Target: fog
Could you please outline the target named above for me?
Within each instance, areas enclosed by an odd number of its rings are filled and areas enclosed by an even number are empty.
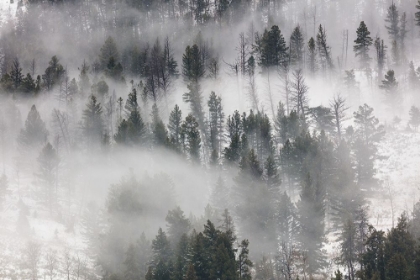
[[[398,226],[412,251],[418,245],[420,214],[418,169],[420,158],[418,151],[420,116],[420,52],[420,2],[412,0],[295,0],[243,1],[237,0],[147,1],[80,0],[60,1],[27,0],[1,3],[0,46],[0,247],[0,279],[268,279],[339,279],[338,270],[348,279],[375,279],[381,272],[366,269],[370,239],[383,230],[386,266],[381,279],[392,279],[395,254],[406,255],[406,279],[418,279],[420,251],[394,253],[391,249],[393,229]]]

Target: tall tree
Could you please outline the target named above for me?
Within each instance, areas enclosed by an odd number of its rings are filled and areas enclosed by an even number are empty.
[[[395,41],[398,42],[399,40],[400,30],[399,21],[400,23],[399,14],[396,4],[392,2],[387,11],[385,22],[389,24],[385,26],[388,32],[391,41]]]
[[[174,108],[171,112],[169,118],[168,129],[169,131],[170,141],[172,145],[175,150],[180,151],[181,149],[181,144],[182,124],[182,112],[177,104]]]
[[[304,40],[302,32],[300,26],[298,25],[293,31],[290,38],[290,63],[298,68],[303,68],[304,54]]]
[[[332,60],[331,49],[327,42],[327,37],[325,29],[320,24],[318,31],[318,33],[316,39],[316,43],[320,59],[321,64],[324,70],[330,69],[330,70],[334,68],[333,62]]]
[[[19,135],[18,140],[19,144],[26,146],[33,146],[42,145],[46,143],[48,135],[49,134],[45,124],[37,110],[35,105],[32,105],[31,109],[28,114],[25,124],[24,129],[22,129]]]
[[[386,55],[386,48],[388,48],[384,45],[384,41],[379,38],[380,37],[376,37],[374,45],[375,45],[376,55],[377,65],[378,73],[378,77],[382,77],[382,73],[385,65]]]
[[[189,82],[193,82],[197,83],[205,74],[205,68],[203,62],[201,58],[202,54],[198,46],[195,43],[192,47],[188,46],[186,48],[182,58],[183,65],[182,66],[182,73],[185,80]]]
[[[194,162],[198,162],[200,161],[200,157],[201,139],[199,129],[198,130],[199,125],[198,123],[192,114],[189,114],[186,118],[182,125],[182,134],[184,135],[185,139],[186,151],[187,149],[190,159]]]
[[[17,90],[20,86],[22,83],[24,78],[22,73],[22,69],[19,62],[18,58],[16,58],[13,60],[12,67],[10,73],[10,77],[13,83],[14,89]]]
[[[100,143],[103,134],[103,130],[102,107],[100,103],[98,103],[96,97],[93,95],[91,95],[87,104],[86,103],[86,108],[83,112],[83,132],[86,138],[87,144],[89,149],[94,148],[94,145]]]
[[[354,40],[355,44],[353,48],[357,57],[359,57],[361,66],[361,68],[368,68],[370,59],[371,59],[369,55],[369,49],[373,42],[373,40],[370,36],[370,33],[364,21],[362,21],[356,32],[357,33],[357,37],[355,41]]]
[[[308,43],[308,49],[309,53],[308,62],[308,68],[310,72],[312,75],[315,74],[315,73],[317,69],[317,64],[316,55],[317,53],[315,41],[313,37],[311,37]]]
[[[277,25],[273,25],[270,30],[266,29],[261,37],[256,37],[256,50],[259,55],[259,64],[264,68],[269,68],[275,66],[275,67],[284,66],[288,65],[288,48],[286,44],[285,40],[278,26]]]

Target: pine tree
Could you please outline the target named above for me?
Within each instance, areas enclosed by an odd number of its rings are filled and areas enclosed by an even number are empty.
[[[353,42],[355,42],[355,44],[353,48],[357,57],[359,57],[361,65],[361,68],[368,68],[370,59],[371,59],[369,55],[369,49],[373,42],[373,40],[370,36],[370,33],[364,21],[362,21],[359,27],[356,32],[357,34],[357,39]]]
[[[57,56],[53,56],[50,61],[48,66],[45,71],[45,74],[42,75],[42,79],[44,80],[44,84],[47,89],[47,90],[51,90],[53,87],[61,82],[61,78],[65,75],[65,70],[63,66],[59,63],[59,58],[58,60]]]
[[[291,35],[290,42],[290,57],[291,65],[295,65],[298,69],[303,68],[304,52],[304,40],[302,32],[300,26],[298,25],[293,31]]]
[[[194,82],[196,83],[204,76],[205,72],[205,68],[201,58],[202,55],[199,48],[195,43],[192,47],[188,46],[187,46],[184,54],[182,59],[183,63],[182,72],[184,79],[188,82]]]
[[[392,2],[387,11],[386,19],[384,20],[390,25],[385,26],[388,31],[389,36],[391,41],[396,41],[396,43],[399,39],[400,34],[399,19],[399,13],[395,3],[393,2]]]
[[[24,129],[22,129],[18,138],[19,144],[26,146],[33,146],[42,145],[46,142],[49,133],[47,129],[45,124],[41,118],[39,113],[37,110],[35,105],[32,105],[30,112],[29,112],[26,120]]]
[[[84,59],[82,66],[81,64],[80,70],[78,82],[78,86],[82,95],[86,95],[91,87],[90,80],[88,75],[89,69],[90,68],[86,63]]]
[[[341,233],[340,240],[341,253],[340,256],[340,264],[345,265],[349,274],[349,279],[354,280],[355,278],[357,256],[356,245],[356,226],[352,220],[348,219],[345,223]]]
[[[103,126],[104,128],[102,117],[102,107],[100,103],[98,103],[96,98],[94,95],[90,95],[89,101],[86,105],[86,109],[83,112],[83,131],[87,141],[88,146],[91,150],[93,147],[93,145],[99,143],[102,138],[103,132]]]
[[[188,267],[188,269],[186,273],[185,278],[182,279],[186,280],[196,280],[198,279],[195,272],[194,266],[191,264],[189,264]]]
[[[209,130],[211,150],[215,152],[216,159],[218,158],[221,152],[222,145],[223,139],[223,131],[224,115],[223,108],[221,102],[222,101],[220,96],[216,96],[215,92],[211,92],[210,97],[208,102],[209,112]]]
[[[152,246],[153,256],[151,262],[151,266],[152,270],[153,280],[166,280],[170,279],[170,273],[172,265],[172,261],[171,260],[172,256],[172,252],[169,241],[166,236],[165,231],[164,233],[160,227],[157,235],[152,242]]]
[[[182,111],[180,110],[178,105],[175,105],[174,109],[171,111],[169,119],[168,127],[170,139],[172,145],[175,150],[179,151],[181,150],[181,146],[182,122]]]
[[[241,117],[238,111],[235,111],[233,115],[228,117],[227,122],[227,126],[229,141],[229,145],[224,150],[224,155],[225,159],[229,162],[238,162],[241,156],[244,151],[243,141],[242,140],[243,126],[242,122]]]
[[[42,150],[38,158],[39,168],[39,173],[38,175],[42,183],[45,188],[45,200],[48,207],[51,212],[53,207],[57,202],[57,171],[59,162],[59,158],[56,151],[49,142],[47,143]]]
[[[205,120],[203,108],[202,103],[202,94],[200,85],[197,83],[191,83],[187,86],[189,91],[183,94],[183,100],[187,103],[189,103],[191,110],[192,114],[197,120],[200,126],[201,131],[205,134],[208,134],[205,130]]]
[[[388,102],[391,108],[395,108],[399,98],[398,87],[398,82],[397,82],[395,77],[395,73],[393,70],[389,70],[386,74],[385,76],[385,80],[382,80],[382,84],[380,86],[381,89],[384,90],[387,102]]]
[[[200,156],[201,140],[200,133],[198,129],[199,125],[193,115],[189,114],[186,118],[182,125],[182,134],[185,135],[186,147],[186,151],[187,149],[190,159],[194,162],[199,162],[200,160]]]
[[[415,12],[415,21],[417,26],[420,26],[420,0],[419,0],[417,6],[416,4],[416,9],[419,11]]]
[[[326,71],[327,68],[331,70],[331,69],[335,68],[334,67],[331,55],[331,49],[329,45],[327,43],[327,37],[325,29],[320,24],[318,31],[318,33],[316,39],[316,44],[320,58],[320,61],[322,65],[323,70]]]
[[[274,24],[269,31],[266,29],[260,39],[259,36],[256,40],[256,50],[259,55],[259,63],[263,68],[278,67],[282,66],[283,67],[287,66],[289,61],[288,54],[288,48],[286,44],[285,40],[278,26]]]
[[[298,239],[301,245],[301,249],[306,253],[308,260],[308,270],[310,274],[315,273],[325,266],[325,258],[321,250],[322,243],[324,239],[324,220],[325,216],[324,203],[324,195],[319,182],[314,181],[308,173],[302,185],[302,191],[300,196],[301,200],[298,202],[299,222],[300,227]]]
[[[414,64],[413,61],[410,61],[409,65],[409,69],[408,80],[410,90],[414,91],[414,89],[415,91],[420,84],[420,81],[418,76],[415,70]]]
[[[22,69],[19,62],[18,58],[15,58],[13,61],[12,68],[10,72],[10,77],[13,83],[15,91],[16,90],[20,87],[20,86],[22,83],[24,78],[22,73]]]
[[[106,69],[111,59],[115,62],[119,61],[119,54],[115,40],[110,36],[106,39],[106,40],[103,46],[101,47],[99,57],[99,63],[100,69],[98,70],[102,70]]]
[[[153,141],[156,146],[160,146],[163,147],[167,145],[169,140],[168,137],[168,131],[167,131],[165,126],[159,115],[159,112],[157,107],[156,104],[153,104],[152,109],[152,125],[151,123],[153,136]]]
[[[354,121],[356,125],[356,131],[355,129],[356,139],[354,145],[356,160],[356,166],[357,180],[359,185],[372,183],[373,176],[375,173],[373,162],[377,156],[376,152],[377,152],[376,144],[381,140],[385,133],[383,126],[379,125],[379,121],[373,114],[373,109],[366,104],[363,106],[359,106],[359,110],[354,113]]]
[[[308,43],[308,49],[309,53],[308,62],[308,68],[311,74],[314,75],[317,70],[317,64],[316,55],[317,51],[316,50],[316,46],[315,41],[313,37],[312,36]]]
[[[172,210],[169,210],[167,215],[165,219],[167,223],[168,239],[173,246],[175,246],[179,243],[181,238],[184,234],[188,234],[188,233],[191,228],[191,224],[189,220],[185,217],[184,213],[179,206]]]

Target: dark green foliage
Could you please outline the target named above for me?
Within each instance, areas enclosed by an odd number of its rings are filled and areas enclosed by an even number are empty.
[[[278,26],[277,25],[273,25],[270,30],[265,30],[262,36],[256,38],[256,50],[259,55],[259,64],[264,68],[268,68],[273,66],[277,67],[282,66],[287,66],[289,59],[288,48],[286,44],[285,40]]]
[[[191,83],[187,86],[189,91],[183,94],[183,100],[187,103],[189,103],[192,114],[197,120],[200,126],[201,131],[205,134],[208,134],[205,130],[205,120],[204,113],[202,105],[202,94],[200,85],[198,83],[192,82],[194,83]]]
[[[182,126],[182,112],[177,104],[174,108],[170,113],[168,126],[170,141],[173,148],[177,151],[181,151],[181,147]]]
[[[119,60],[119,53],[114,39],[110,36],[106,39],[106,40],[103,46],[101,47],[99,57],[99,62],[100,70],[110,69],[111,71],[110,67],[113,65],[109,65],[112,60],[115,65]]]
[[[324,131],[328,133],[332,133],[334,129],[334,125],[333,121],[334,117],[332,113],[330,108],[320,106],[312,108],[309,109],[309,110],[313,120],[314,120],[316,127],[318,131]]]
[[[157,107],[155,103],[152,107],[152,122],[151,124],[152,128],[153,142],[156,147],[163,147],[168,145],[169,138],[168,137],[168,131],[167,131],[165,126],[159,115],[159,112]]]
[[[205,70],[204,65],[202,61],[201,56],[202,55],[199,48],[195,43],[192,47],[188,46],[187,46],[184,54],[182,60],[183,63],[182,72],[183,75],[185,80],[189,82],[193,82],[197,83],[204,75],[205,74]]]
[[[384,69],[386,58],[386,47],[383,40],[382,40],[378,37],[376,37],[374,45],[375,47],[376,52],[376,56],[378,72],[378,77],[382,77],[383,67]]]
[[[21,86],[24,77],[22,73],[22,69],[20,65],[19,61],[16,57],[13,61],[12,67],[10,73],[10,77],[13,84],[14,89],[16,90]]]
[[[385,76],[385,80],[382,80],[382,84],[379,87],[384,91],[386,98],[387,102],[393,107],[397,104],[399,97],[398,90],[398,82],[397,82],[395,77],[395,73],[393,70],[389,70],[386,74]]]
[[[183,146],[184,145],[185,146],[185,150],[188,152],[190,160],[194,162],[198,162],[200,161],[200,157],[201,139],[199,129],[198,130],[199,125],[193,115],[189,114],[186,118],[181,127],[184,140]]]
[[[323,70],[325,71],[327,68],[330,69],[334,68],[333,61],[331,55],[331,49],[329,45],[327,43],[327,37],[325,29],[320,24],[318,31],[318,33],[316,39],[316,44],[318,52],[320,58],[320,62]]]
[[[171,243],[174,246],[179,243],[182,236],[188,234],[191,228],[191,224],[189,220],[185,217],[184,213],[179,206],[174,209],[169,211],[165,219],[167,223],[168,238]]]
[[[398,41],[400,33],[399,20],[399,13],[395,3],[392,2],[387,11],[386,19],[385,20],[388,24],[389,25],[385,26],[388,31],[389,36],[391,41]]]
[[[299,26],[295,27],[291,35],[290,42],[290,64],[298,68],[302,68],[303,67],[304,55],[304,40],[303,35],[301,29],[302,28],[298,25]]]
[[[228,139],[229,145],[224,150],[224,156],[227,161],[233,163],[238,162],[241,156],[247,147],[244,147],[244,143],[242,138],[243,128],[242,120],[239,112],[236,110],[232,116],[228,116],[227,122],[227,126],[229,141]]]
[[[26,146],[38,146],[42,145],[47,141],[48,131],[45,124],[41,118],[39,113],[37,110],[35,105],[32,105],[31,109],[25,122],[25,127],[21,131],[19,135],[18,140],[19,144]]]
[[[370,33],[364,21],[361,21],[360,25],[357,30],[356,33],[357,33],[357,37],[355,41],[354,42],[355,44],[353,48],[357,57],[359,57],[362,68],[365,68],[369,66],[370,57],[369,54],[369,48],[372,44],[374,40],[370,37]]]
[[[308,43],[308,49],[309,53],[308,62],[308,68],[311,74],[313,74],[316,72],[317,68],[317,64],[316,55],[317,53],[316,48],[315,41],[313,37],[311,37]]]
[[[208,102],[209,112],[209,125],[210,147],[212,151],[216,151],[215,152],[216,161],[221,152],[223,139],[224,119],[224,115],[223,108],[221,103],[222,101],[220,96],[215,96],[217,95],[212,91]]]
[[[43,73],[42,78],[44,82],[44,86],[45,86],[47,90],[51,90],[53,87],[61,82],[61,79],[64,75],[65,71],[63,67],[59,62],[59,60],[57,56],[53,56],[50,61],[49,65],[46,69],[44,75]]]
[[[102,108],[101,104],[97,102],[96,96],[90,95],[89,101],[86,105],[86,109],[83,112],[83,131],[89,148],[92,149],[94,145],[100,143],[103,133]]]

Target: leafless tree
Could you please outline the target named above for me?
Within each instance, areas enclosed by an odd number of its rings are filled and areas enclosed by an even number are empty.
[[[336,127],[339,142],[341,140],[343,127],[343,123],[346,119],[346,115],[345,113],[348,108],[345,103],[347,101],[339,94],[337,94],[330,103],[330,105],[333,111],[334,115],[334,123]]]
[[[58,261],[59,261],[57,256],[56,251],[50,250],[46,253],[45,258],[46,265],[45,267],[47,274],[48,275],[50,280],[53,280],[56,275],[56,270],[58,265]]]
[[[291,87],[292,91],[291,101],[296,109],[298,115],[301,116],[304,121],[306,121],[306,110],[308,106],[308,100],[309,102],[307,95],[308,91],[308,87],[306,85],[302,70],[300,69],[299,69],[293,72],[293,77],[294,81],[291,83]]]

